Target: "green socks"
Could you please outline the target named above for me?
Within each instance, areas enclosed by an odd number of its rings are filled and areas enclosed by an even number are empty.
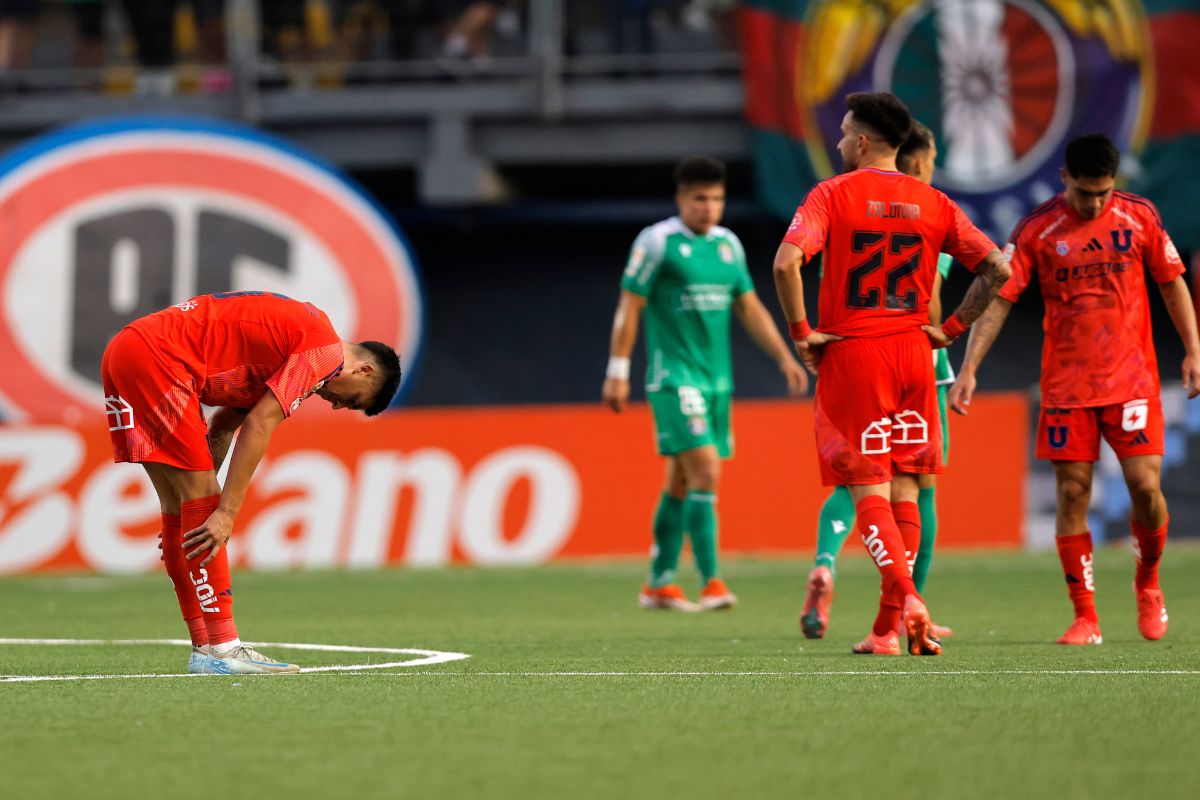
[[[936,491],[934,487],[920,489],[918,500],[921,524],[921,540],[913,570],[913,577],[918,593],[923,592],[932,559],[938,527],[938,521],[936,505]]]
[[[838,486],[827,499],[820,510],[818,527],[816,565],[826,565],[832,572],[836,573],[836,562],[845,541],[853,530],[856,514],[854,502],[848,488],[844,486]]]
[[[684,531],[683,522],[683,513],[684,501],[663,492],[653,522],[653,530],[655,545],[652,555],[651,573],[649,583],[651,587],[657,588],[673,583],[683,542]]]
[[[683,506],[683,528],[689,534],[697,567],[702,579],[703,584],[718,575],[717,556],[717,537],[718,527],[715,507],[716,493],[704,491],[688,491]]]

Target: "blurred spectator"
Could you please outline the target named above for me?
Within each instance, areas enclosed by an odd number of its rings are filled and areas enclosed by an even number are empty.
[[[6,72],[26,70],[31,63],[34,43],[34,25],[40,9],[38,0],[0,0],[0,71]]]
[[[447,13],[446,18],[450,20],[443,41],[443,54],[452,58],[470,59],[477,63],[486,63],[493,54],[493,45],[498,33],[509,40],[519,36],[521,25],[521,3],[516,0],[497,2],[493,0],[450,0],[441,4]]]

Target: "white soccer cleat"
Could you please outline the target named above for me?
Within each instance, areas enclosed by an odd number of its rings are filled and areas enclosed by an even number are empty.
[[[213,659],[209,645],[193,646],[189,659],[187,672],[190,674],[204,674],[210,672],[210,664]]]
[[[249,674],[278,674],[297,673],[301,670],[298,665],[275,661],[270,659],[254,649],[244,645],[240,645],[221,655],[214,654],[209,665],[209,673],[214,674],[238,675]]]

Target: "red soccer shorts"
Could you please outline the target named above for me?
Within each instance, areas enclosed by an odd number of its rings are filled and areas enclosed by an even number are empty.
[[[815,432],[823,485],[871,485],[889,482],[896,473],[942,473],[940,422],[929,339],[921,330],[891,336],[841,340],[827,344],[818,369],[815,414]]]
[[[195,471],[212,470],[213,464],[207,443],[207,426],[194,385],[194,378],[180,365],[174,364],[147,343],[139,333],[125,328],[110,342],[103,355],[101,369],[109,430],[116,462],[155,462]]]
[[[1036,456],[1044,460],[1093,462],[1099,459],[1101,435],[1109,443],[1119,459],[1142,455],[1164,455],[1164,421],[1160,397],[1154,397],[1097,407],[1060,409],[1042,407],[1039,416]]]

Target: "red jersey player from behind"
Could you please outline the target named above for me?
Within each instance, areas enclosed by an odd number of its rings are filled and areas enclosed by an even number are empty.
[[[919,475],[941,473],[941,440],[931,346],[946,346],[983,312],[1007,277],[1008,267],[997,248],[944,193],[895,169],[896,151],[909,133],[912,119],[902,102],[888,92],[849,94],[838,147],[846,172],[815,185],[797,211],[775,257],[774,272],[778,292],[798,353],[817,374],[815,429],[822,481],[827,486],[848,485],[855,504],[858,530],[882,577],[880,609],[870,636],[873,655],[900,655],[897,628],[905,627],[910,654],[940,655],[942,645],[931,632],[929,613],[915,587],[910,570],[920,543]],[[977,274],[960,307],[940,326],[929,325],[928,307],[940,251],[951,255]],[[812,330],[806,318],[800,267],[822,252],[826,253],[819,299],[819,331]]]
[[[102,378],[115,462],[141,462],[154,486],[161,505],[163,558],[192,639],[189,673],[266,674],[300,671],[298,666],[274,661],[240,642],[233,618],[230,570],[225,548],[252,477],[276,426],[292,415],[309,395],[316,394],[336,408],[360,410],[372,417],[388,406],[400,382],[400,360],[390,346],[377,342],[352,343],[340,340],[325,313],[311,304],[265,292],[231,292],[196,297],[130,323],[109,342],[102,359]],[[234,434],[240,428],[223,488],[215,474],[224,462]],[[200,404],[220,407],[207,423]]]
[[[978,366],[998,335],[1012,305],[1037,275],[1045,305],[1037,457],[1053,461],[1057,485],[1056,542],[1076,618],[1058,642],[1077,646],[1103,642],[1094,603],[1093,547],[1087,519],[1093,471],[1102,435],[1119,459],[1132,502],[1130,524],[1137,556],[1134,585],[1140,630],[1145,639],[1156,640],[1165,635],[1168,620],[1158,576],[1158,565],[1167,534],[1168,512],[1159,484],[1165,436],[1157,362],[1152,340],[1146,280],[1155,282],[1186,350],[1181,374],[1190,399],[1200,394],[1200,344],[1195,313],[1185,281],[1183,264],[1153,205],[1142,197],[1114,189],[1120,153],[1107,137],[1094,133],[1069,142],[1061,175],[1066,190],[1039,207],[1016,227],[1006,248],[1014,275],[972,332],[958,380],[948,396],[953,409],[965,414],[974,391]]]

